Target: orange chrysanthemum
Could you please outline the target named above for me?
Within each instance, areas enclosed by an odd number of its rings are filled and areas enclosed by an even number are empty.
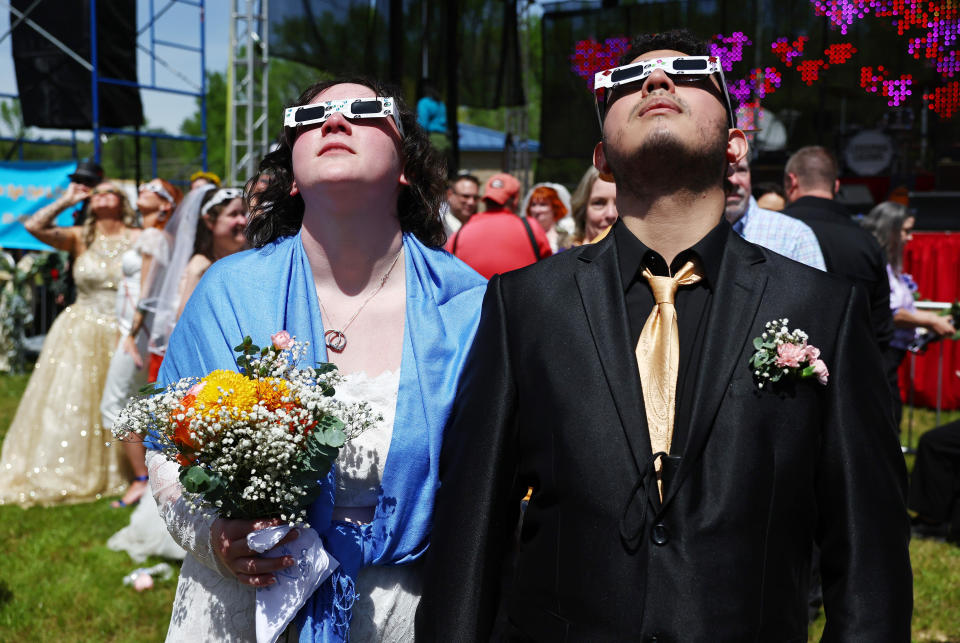
[[[278,378],[264,378],[255,382],[256,388],[256,394],[259,400],[270,410],[275,410],[284,404],[282,398],[289,395],[289,387],[286,381]]]

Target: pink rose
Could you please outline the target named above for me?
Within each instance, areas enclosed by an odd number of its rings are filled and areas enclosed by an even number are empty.
[[[274,347],[280,350],[285,350],[291,348],[293,345],[294,341],[290,335],[286,330],[282,330],[271,336],[271,340]]]
[[[808,344],[805,348],[805,354],[807,362],[812,365],[816,361],[819,359],[820,354],[820,350],[814,346]]]
[[[806,353],[805,346],[791,343],[784,343],[777,346],[777,354],[776,365],[781,368],[794,368],[799,367],[801,361],[806,358]]]
[[[818,359],[812,364],[813,372],[821,385],[827,385],[829,374],[826,364],[823,360]]]
[[[206,382],[200,381],[191,386],[187,391],[185,395],[188,396],[192,395],[195,396],[206,386]]]

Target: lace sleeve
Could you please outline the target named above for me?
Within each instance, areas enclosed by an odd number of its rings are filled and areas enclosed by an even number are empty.
[[[135,247],[142,253],[151,255],[159,263],[165,265],[169,258],[169,244],[166,236],[161,230],[154,228],[148,228],[142,232],[137,241]]]
[[[191,513],[190,509],[182,495],[183,489],[179,481],[179,468],[176,463],[166,459],[159,451],[148,450],[146,458],[150,481],[151,490],[157,503],[160,515],[173,539],[205,566],[225,577],[234,577],[231,571],[224,566],[213,550],[210,538],[211,526],[217,516],[199,512]]]

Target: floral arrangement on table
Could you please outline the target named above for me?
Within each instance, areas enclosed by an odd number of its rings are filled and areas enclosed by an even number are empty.
[[[323,491],[319,482],[325,478],[344,443],[380,420],[365,403],[349,405],[337,401],[334,386],[341,381],[335,365],[326,362],[315,367],[295,368],[307,348],[282,330],[271,337],[272,344],[262,349],[254,344],[248,335],[235,349],[240,372],[216,370],[202,378],[188,377],[133,401],[121,412],[112,432],[121,439],[129,433],[152,436],[160,445],[164,456],[180,465],[180,479],[192,510],[213,511],[225,518],[243,519],[278,517],[292,526],[308,527],[307,508]]]
[[[758,381],[758,387],[762,389],[766,383],[776,383],[786,376],[792,376],[801,379],[815,377],[821,385],[827,385],[829,372],[824,361],[820,359],[820,350],[814,346],[807,343],[808,335],[800,329],[789,330],[787,318],[767,322],[764,332],[752,341],[756,351],[748,361],[754,370],[754,376]]]

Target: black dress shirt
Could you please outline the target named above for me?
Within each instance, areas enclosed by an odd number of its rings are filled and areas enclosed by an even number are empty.
[[[682,455],[690,418],[697,372],[708,365],[701,364],[702,347],[709,321],[709,313],[730,226],[721,216],[719,223],[695,245],[679,253],[668,267],[663,257],[643,243],[619,219],[612,231],[617,248],[619,265],[625,299],[632,346],[636,346],[643,327],[655,304],[651,288],[642,271],[646,266],[655,276],[671,276],[693,257],[698,260],[702,271],[701,280],[694,285],[679,287],[675,300],[679,333],[679,357],[676,406],[671,455]]]

